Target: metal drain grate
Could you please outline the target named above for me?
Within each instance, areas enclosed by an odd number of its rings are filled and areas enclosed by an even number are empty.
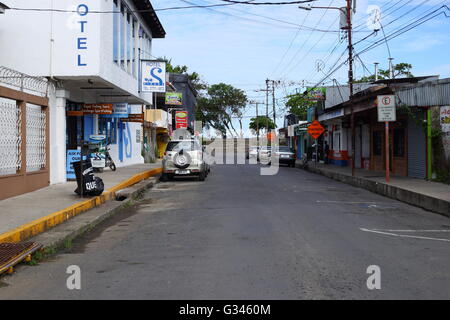
[[[20,262],[24,259],[29,255],[40,249],[42,245],[32,242],[25,242],[21,243],[0,243],[0,274],[1,274]]]

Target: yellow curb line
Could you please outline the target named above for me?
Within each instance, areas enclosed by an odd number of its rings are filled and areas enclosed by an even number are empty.
[[[13,230],[0,235],[0,243],[10,242],[15,243],[28,239],[54,227],[74,217],[95,207],[99,206],[107,201],[115,198],[115,193],[120,190],[128,187],[162,172],[162,168],[157,168],[137,174],[113,187],[104,192],[102,195],[85,200],[77,203],[64,209],[23,225]]]

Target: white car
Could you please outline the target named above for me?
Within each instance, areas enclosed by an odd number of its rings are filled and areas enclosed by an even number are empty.
[[[251,146],[248,151],[247,158],[248,159],[254,158],[259,159],[258,155],[259,151],[259,147],[257,146]]]
[[[204,159],[204,152],[200,143],[196,140],[189,139],[187,140],[178,140],[170,141],[167,145],[163,160],[163,172],[161,178],[162,181],[166,181],[175,177],[176,176],[197,176],[200,181],[204,181],[210,171],[210,167]]]

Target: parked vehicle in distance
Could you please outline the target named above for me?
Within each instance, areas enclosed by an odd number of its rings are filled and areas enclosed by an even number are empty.
[[[250,146],[248,150],[247,156],[246,158],[248,159],[253,158],[257,158],[255,159],[259,160],[259,151],[260,147],[256,146]]]
[[[270,156],[271,146],[261,146],[258,152],[258,159],[261,163],[266,164],[270,163]]]
[[[290,148],[287,146],[278,146],[274,148],[268,147],[265,149],[261,150],[260,155],[260,159],[261,163],[267,164],[271,164],[272,157],[276,157],[278,160],[279,164],[286,164],[291,167],[295,167],[296,156],[294,151]]]
[[[197,176],[199,181],[204,181],[210,171],[210,167],[204,159],[204,150],[200,143],[196,140],[191,139],[187,140],[180,140],[170,141],[167,146],[163,159],[163,172],[161,178],[162,181],[166,181],[172,179],[176,176]]]

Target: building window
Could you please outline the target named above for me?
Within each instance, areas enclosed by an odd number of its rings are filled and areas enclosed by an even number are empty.
[[[119,56],[119,34],[120,30],[119,27],[120,13],[114,13],[113,16],[113,52],[114,62],[118,64]],[[119,12],[118,0],[114,0],[113,5],[113,11],[115,12]]]
[[[382,132],[380,131],[374,131],[373,134],[373,155],[376,156],[381,156],[382,154]]]

